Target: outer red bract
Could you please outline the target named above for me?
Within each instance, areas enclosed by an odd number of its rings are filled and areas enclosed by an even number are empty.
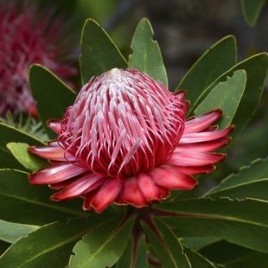
[[[52,20],[52,13],[40,14],[35,7],[29,6],[31,2],[27,2],[20,11],[15,5],[5,5],[0,2],[0,116],[5,115],[7,111],[15,112],[26,112],[36,116],[36,106],[29,89],[28,78],[28,70],[31,64],[37,63],[43,65],[63,78],[68,78],[74,75],[77,71],[69,64],[65,64],[62,60],[66,51],[63,46],[62,37],[63,33],[61,29],[63,25],[59,20]]]
[[[67,109],[62,120],[50,123],[50,127],[58,134],[58,138],[43,148],[32,147],[31,152],[41,157],[51,161],[51,166],[32,174],[29,181],[34,184],[47,184],[58,191],[52,196],[52,200],[63,200],[82,196],[84,200],[84,209],[100,212],[111,204],[129,204],[135,207],[142,207],[147,206],[153,201],[158,201],[166,198],[171,190],[190,190],[198,184],[192,175],[211,172],[214,168],[214,164],[222,160],[225,155],[212,152],[228,143],[228,135],[233,128],[218,130],[211,126],[221,117],[221,112],[216,110],[202,116],[185,121],[188,104],[184,99],[184,92],[172,93],[161,83],[134,69],[113,69],[90,80],[81,90],[74,104]]]

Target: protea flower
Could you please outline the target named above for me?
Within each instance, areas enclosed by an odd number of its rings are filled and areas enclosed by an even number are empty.
[[[5,5],[0,1],[0,93],[0,116],[5,115],[8,110],[15,112],[27,112],[34,115],[36,114],[35,102],[32,97],[29,89],[28,80],[28,69],[31,64],[38,63],[43,65],[58,75],[63,78],[68,78],[74,75],[76,71],[70,64],[63,63],[63,59],[66,53],[61,41],[63,33],[61,30],[62,23],[58,20],[52,20],[52,13],[40,15],[35,7],[30,7],[28,1],[20,11],[13,5]]]
[[[33,147],[29,150],[37,156],[50,160],[51,165],[30,175],[30,182],[34,184],[48,184],[52,188],[58,190],[51,198],[57,201],[79,197],[84,197],[83,209],[88,210],[92,209],[99,213],[107,207],[112,204],[128,204],[138,208],[147,206],[152,202],[167,198],[171,190],[190,190],[196,186],[197,182],[192,175],[212,172],[215,164],[224,159],[224,154],[212,152],[228,143],[228,136],[233,127],[219,130],[213,125],[221,116],[221,111],[215,110],[202,116],[185,121],[188,104],[185,100],[185,93],[181,91],[175,94],[170,92],[163,84],[134,69],[113,69],[99,76],[92,78],[81,90],[72,106],[68,107],[63,118],[59,121],[52,121],[49,125],[52,130],[58,134],[57,139],[49,143],[47,147],[39,148]]]

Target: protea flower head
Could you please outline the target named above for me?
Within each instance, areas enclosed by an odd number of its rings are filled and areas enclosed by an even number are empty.
[[[65,56],[66,51],[61,40],[63,33],[61,30],[63,24],[58,20],[52,20],[52,12],[43,15],[37,12],[37,8],[30,6],[29,0],[20,11],[14,4],[4,5],[0,0],[0,92],[0,116],[5,115],[8,110],[15,112],[27,112],[34,115],[36,114],[36,109],[35,102],[32,97],[29,89],[28,80],[28,69],[31,64],[37,63],[43,65],[63,78],[68,78],[74,75],[76,71],[70,64],[67,64],[62,61]]]
[[[182,91],[175,94],[170,92],[163,84],[134,69],[113,69],[99,76],[92,78],[81,90],[72,106],[68,107],[63,118],[59,121],[51,121],[49,127],[58,134],[57,139],[49,143],[47,147],[40,148],[34,147],[30,148],[31,153],[51,161],[51,165],[30,175],[30,182],[34,184],[47,184],[59,191],[52,195],[51,199],[57,201],[79,197],[84,197],[83,209],[88,210],[92,209],[99,213],[111,204],[128,204],[138,208],[147,206],[152,202],[167,198],[171,190],[190,190],[195,187],[197,183],[193,175],[212,172],[215,164],[223,159],[225,155],[212,152],[228,143],[228,135],[233,127],[219,130],[213,125],[221,116],[221,111],[215,110],[202,116],[185,121],[188,104],[184,98],[186,94]]]

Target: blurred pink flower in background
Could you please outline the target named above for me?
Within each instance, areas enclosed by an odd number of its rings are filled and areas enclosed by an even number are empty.
[[[53,20],[52,11],[47,13],[38,11],[36,6],[30,6],[30,2],[26,1],[20,10],[13,4],[5,5],[0,1],[0,96],[0,116],[5,115],[8,110],[15,113],[20,112],[25,112],[36,116],[36,105],[29,88],[28,77],[28,70],[31,64],[37,63],[46,67],[62,78],[70,78],[76,74],[76,69],[69,63],[63,59],[69,54],[63,36],[64,32],[62,29],[64,25],[61,19]]]
[[[147,206],[153,201],[157,201],[167,198],[171,190],[191,190],[198,184],[192,175],[212,172],[215,164],[224,158],[224,154],[212,152],[228,143],[230,139],[227,135],[231,132],[232,127],[220,130],[213,126],[221,116],[221,111],[215,110],[202,116],[186,120],[188,104],[185,100],[185,93],[181,91],[175,94],[170,92],[163,84],[134,69],[113,69],[90,80],[81,90],[74,104],[67,109],[62,120],[50,122],[49,127],[58,134],[58,138],[42,148],[32,147],[29,151],[43,158],[50,160],[51,165],[30,175],[30,181],[34,184],[48,184],[52,188],[58,190],[51,198],[57,201],[79,197],[84,197],[83,209],[88,210],[92,209],[99,213],[111,204],[128,204],[138,208]]]

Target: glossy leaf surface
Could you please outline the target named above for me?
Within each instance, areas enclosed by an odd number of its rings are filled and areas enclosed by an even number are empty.
[[[15,168],[22,169],[22,167],[17,160],[13,157],[11,153],[6,146],[8,143],[13,142],[23,142],[28,143],[32,145],[43,145],[42,141],[39,140],[29,134],[10,126],[0,123],[0,131],[1,135],[0,142],[0,168]]]
[[[8,142],[7,147],[18,161],[21,164],[28,170],[33,171],[35,171],[45,167],[48,163],[40,158],[37,157],[33,155],[28,152],[29,146],[28,144],[24,143],[9,143]]]
[[[150,245],[155,256],[161,263],[162,267],[179,268],[189,268],[191,267],[186,255],[183,250],[182,246],[179,241],[175,235],[170,229],[169,227],[159,220],[155,218],[155,225],[154,227],[144,224],[142,225],[145,233],[150,241]]]
[[[164,85],[168,86],[168,82],[167,75],[165,67],[159,46],[157,41],[153,40],[153,30],[151,25],[148,19],[142,19],[138,25],[134,34],[131,45],[131,48],[133,52],[129,57],[129,67],[137,69],[140,71],[149,75],[153,78],[162,82]]]
[[[59,223],[54,223],[46,225],[31,233],[26,237],[19,240],[10,247],[0,258],[0,267],[23,267],[27,268],[38,267],[67,267],[69,257],[72,253],[72,248],[76,241],[80,239],[82,235],[89,231],[91,227],[90,221],[78,219],[80,220],[71,220],[66,223],[65,222]]]
[[[236,50],[236,39],[232,36],[226,36],[215,44],[205,52],[189,70],[182,79],[176,89],[183,89],[187,91],[187,98],[191,101],[191,105],[194,106],[198,98],[202,93],[214,80],[220,76],[234,65],[236,64],[237,51]]]
[[[60,119],[63,115],[67,107],[73,103],[75,98],[75,92],[71,89],[65,84],[55,75],[47,69],[39,65],[33,65],[30,69],[29,77],[32,94],[34,98],[37,102],[37,108],[44,127],[51,138],[55,137],[55,134],[47,126],[47,121],[54,119]]]
[[[65,203],[58,203],[50,201],[49,198],[52,192],[45,186],[43,187],[30,185],[27,177],[27,173],[13,170],[0,170],[0,219],[25,224],[40,225],[60,220],[65,220],[72,217],[77,216],[85,217],[85,213],[81,211],[81,205],[74,201],[69,202],[69,204]]]
[[[126,61],[117,47],[109,36],[101,26],[95,21],[91,19],[87,19],[82,30],[81,45],[80,65],[82,84],[86,84],[92,76],[100,75],[100,74],[113,68],[126,68],[127,66]]]
[[[40,227],[38,226],[30,225],[14,223],[6,221],[0,220],[0,240],[10,243],[14,243],[16,241],[20,238],[27,235],[27,234],[36,230]]]
[[[238,108],[244,92],[246,85],[246,72],[242,70],[239,70],[234,73],[232,77],[228,77],[225,82],[221,82],[214,87],[206,97],[193,112],[197,115],[201,115],[207,113],[212,110],[219,109],[224,113],[219,123],[220,128],[229,127],[235,115]]]
[[[131,231],[134,221],[134,217],[130,218],[126,222],[122,222],[122,217],[117,217],[115,218],[104,222],[100,225],[95,227],[87,234],[83,238],[83,239],[76,244],[73,250],[74,254],[70,259],[70,268],[81,268],[85,267],[100,268],[110,267],[116,263],[122,254],[129,240],[131,235]]]
[[[257,200],[231,200],[227,198],[220,198],[214,200],[210,198],[202,198],[202,199],[179,201],[181,202],[167,203],[160,204],[161,209],[172,212],[170,217],[165,217],[165,222],[170,224],[171,228],[177,232],[181,237],[188,236],[192,237],[197,236],[202,237],[212,236],[227,240],[232,243],[236,244],[255,250],[268,253],[268,247],[267,241],[268,233],[268,215],[266,212],[268,208],[268,203]]]
[[[136,243],[133,238],[132,236],[132,238],[129,242],[123,254],[119,260],[116,266],[116,268],[138,268],[142,267],[144,268],[148,268],[148,253],[146,241],[144,235],[142,235]]]
[[[252,162],[251,165],[243,167],[237,174],[231,174],[225,179],[216,187],[210,190],[205,196],[210,196],[215,197],[224,196],[232,198],[252,198],[264,200],[268,201],[268,196],[267,192],[268,186],[268,159],[266,158],[264,159],[259,159]]]

